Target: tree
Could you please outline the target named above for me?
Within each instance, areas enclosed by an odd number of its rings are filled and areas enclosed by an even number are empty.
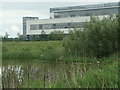
[[[18,31],[17,35],[19,39],[21,36],[21,35]]]
[[[41,33],[41,39],[44,40],[46,39],[46,34],[44,30],[42,30]]]
[[[23,34],[22,36],[19,32],[17,33],[18,39],[19,40],[23,40]]]
[[[4,38],[6,38],[7,39],[9,35],[6,31]]]
[[[2,40],[5,41],[9,40],[8,39],[8,38],[9,35],[6,31],[5,36],[3,36]]]
[[[90,21],[85,23],[84,28],[84,30],[79,29],[77,30],[71,31],[68,37],[63,40],[66,53],[73,55],[82,56],[90,56],[99,58],[108,56],[117,51],[118,50],[118,46],[120,43],[117,41],[119,40],[118,37],[118,31],[119,27],[118,22],[118,17],[116,16],[110,15],[110,16],[106,18],[105,16],[101,21],[98,17],[91,17]]]
[[[59,30],[58,31],[56,30],[54,31],[52,31],[49,36],[50,40],[62,40],[64,37],[64,32]]]

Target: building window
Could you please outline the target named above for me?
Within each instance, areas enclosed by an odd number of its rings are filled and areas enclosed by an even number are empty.
[[[30,30],[36,30],[37,29],[37,25],[30,25]]]
[[[42,25],[40,23],[39,25],[39,29],[42,29]]]
[[[84,16],[90,16],[92,14],[88,13]]]
[[[54,15],[54,18],[60,18],[60,15]]]
[[[68,23],[68,27],[70,28],[71,27],[71,23]]]
[[[56,29],[56,23],[55,25],[54,23],[52,28],[55,29]]]
[[[75,14],[71,14],[70,17],[75,17]]]
[[[67,26],[63,28],[69,28]]]

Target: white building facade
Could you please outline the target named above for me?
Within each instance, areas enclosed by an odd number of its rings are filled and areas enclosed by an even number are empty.
[[[26,25],[25,33],[26,31],[25,35],[29,37],[32,36],[37,36],[41,35],[41,32],[44,31],[46,35],[50,34],[51,32],[55,30],[59,30],[64,32],[64,34],[68,34],[69,32],[69,30],[73,30],[75,28],[82,28],[84,24],[84,22],[88,21],[90,20],[90,16],[97,16],[101,18],[102,19],[105,15],[105,17],[111,14],[118,14],[119,3],[115,2],[117,3],[108,3],[100,4],[88,5],[74,6],[68,7],[64,7],[50,8],[50,18],[48,19],[39,19],[36,17],[32,19],[26,20],[25,27]],[[29,16],[28,18],[30,18]],[[24,30],[23,31],[24,33]]]

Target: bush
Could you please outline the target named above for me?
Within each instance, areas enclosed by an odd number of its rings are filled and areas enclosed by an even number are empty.
[[[49,39],[52,40],[62,40],[64,37],[64,32],[59,30],[58,31],[54,30],[56,31],[52,31],[49,36]]]
[[[118,50],[119,50],[118,45],[119,45],[118,40],[118,31],[119,27],[118,22],[118,17],[114,16],[109,16],[108,18],[104,17],[101,21],[100,18],[96,17],[91,17],[90,21],[85,23],[84,28],[82,29],[75,29],[74,31],[70,31],[70,33],[68,37],[64,38],[64,40],[63,41],[66,53],[73,55],[82,56],[97,57],[99,58],[109,56],[114,53]]]
[[[53,48],[49,49],[46,49],[41,55],[41,59],[40,57],[41,60],[50,61],[57,61],[62,59],[59,57],[62,57],[62,53],[55,49],[51,49]]]

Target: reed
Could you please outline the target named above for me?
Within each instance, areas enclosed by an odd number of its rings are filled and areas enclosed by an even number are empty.
[[[2,60],[3,66],[2,78],[3,87],[6,88],[118,88],[118,58],[116,53],[112,55],[109,57],[105,57],[98,60],[97,58],[81,57],[73,56],[69,56],[65,54],[63,46],[61,41],[45,41],[47,42],[41,41],[43,42],[3,42],[3,62]],[[96,62],[100,61],[99,62],[99,63]]]

